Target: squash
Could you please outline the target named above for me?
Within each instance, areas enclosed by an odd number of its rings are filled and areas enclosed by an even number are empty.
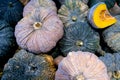
[[[0,18],[2,18],[6,20],[12,27],[16,27],[15,26],[17,23],[22,17],[23,10],[23,6],[19,0],[1,0],[0,3]]]
[[[43,54],[39,55],[35,55],[31,53],[24,50],[21,50],[13,56],[14,57],[10,59],[7,64],[6,63],[3,71],[3,75],[1,79],[2,80],[54,80],[55,74],[55,70],[56,70],[53,62],[53,58],[51,56]]]
[[[111,49],[115,52],[119,52],[120,50],[120,45],[119,47],[120,43],[120,17],[118,16],[116,16],[117,20],[117,23],[116,23],[103,31],[102,36],[103,34],[103,38],[104,40]]]
[[[111,79],[112,80],[119,80],[120,78],[120,61],[119,63],[120,59],[120,53],[116,53],[110,54],[112,53],[106,53],[105,55],[100,57],[100,59],[104,62],[107,67],[107,71],[109,75],[109,76]]]
[[[70,25],[70,24],[74,24],[76,22],[81,22],[79,21],[83,22],[87,20],[87,18],[88,6],[86,4],[79,0],[65,0],[65,4],[61,6],[61,7],[58,11],[58,15],[62,21],[63,23],[66,27]]]
[[[106,4],[102,2],[95,4],[90,10],[88,14],[88,19],[91,24],[94,28],[96,28],[100,29],[105,28],[115,23],[116,23],[117,19],[116,21],[115,17],[112,17],[107,9]]]
[[[58,65],[58,70],[56,72],[55,76],[55,80],[110,80],[107,74],[107,69],[105,65],[97,56],[92,53],[86,52],[76,51],[78,52],[71,51],[73,52],[69,52],[69,54],[63,59],[62,60]]]
[[[104,2],[107,6],[108,9],[111,9],[113,6],[114,8],[114,6],[116,2],[116,0],[89,0],[88,5],[90,8],[94,5],[100,2]]]
[[[0,67],[2,68],[4,64],[8,61],[9,58],[13,56],[15,51],[17,47],[17,46],[14,34],[14,29],[4,20],[0,20]]]
[[[25,6],[29,1],[30,0],[20,0],[21,3]]]
[[[15,34],[17,42],[20,47],[29,51],[37,54],[44,53],[48,52],[49,51],[56,46],[57,41],[62,38],[63,34],[63,26],[62,22],[57,15],[57,13],[52,10],[49,9],[44,7],[40,7],[42,8],[38,8],[35,10],[30,15],[26,16],[20,21],[18,23],[16,26],[15,30]]]
[[[50,10],[57,11],[57,9],[55,3],[51,0],[32,0],[28,2],[28,3],[24,8],[23,12],[23,16],[25,16],[31,13],[35,8],[42,7],[49,8]]]
[[[67,56],[67,53],[71,51],[78,51],[78,50],[91,52],[93,53],[97,53],[104,54],[104,53],[101,49],[100,42],[100,38],[98,33],[92,29],[88,23],[86,22],[80,22],[72,24],[69,26],[64,28],[64,30],[65,28],[63,37],[59,42],[60,49],[64,56]]]

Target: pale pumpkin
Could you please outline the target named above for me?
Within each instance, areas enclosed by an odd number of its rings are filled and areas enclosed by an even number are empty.
[[[96,4],[95,4],[90,10],[88,14],[88,19],[91,24],[94,28],[99,28],[100,29],[105,28],[117,22],[116,18],[112,16],[111,15],[108,10],[105,3],[101,2],[100,2]]]
[[[57,10],[55,3],[51,0],[32,0],[28,2],[28,3],[24,8],[23,12],[23,16],[25,16],[31,13],[35,8],[42,7],[49,8],[54,11],[58,11]]]
[[[81,22],[79,21],[83,22],[86,21],[88,9],[88,6],[83,2],[79,0],[65,0],[65,4],[61,6],[61,7],[58,11],[58,15],[62,21],[65,26],[69,26],[70,24],[74,24],[76,22]]]
[[[55,80],[110,80],[107,74],[107,69],[104,63],[96,56],[92,53],[86,52],[76,51],[78,52],[70,52],[67,57],[66,57],[63,59],[62,60],[58,65],[58,70],[56,72],[55,76]]]
[[[43,7],[39,8],[35,10],[34,10],[32,14],[28,16],[25,16],[21,21],[20,20],[16,26],[15,30],[15,34],[16,38],[18,44],[21,48],[26,49],[32,52],[37,54],[40,53],[44,52],[44,53],[49,51],[56,46],[57,41],[61,38],[62,38],[63,34],[63,24],[62,22],[57,15],[57,13],[52,10],[47,9]]]

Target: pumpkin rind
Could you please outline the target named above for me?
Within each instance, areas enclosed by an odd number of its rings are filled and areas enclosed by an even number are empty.
[[[11,26],[15,26],[17,23],[22,17],[23,10],[23,6],[19,0],[3,0],[1,1],[0,2],[0,18],[4,18]]]
[[[62,38],[63,34],[63,25],[61,21],[57,15],[57,13],[52,11],[52,10],[44,8],[45,7],[42,7],[37,9],[30,15],[25,17],[16,25],[15,32],[16,39],[18,44],[21,48],[29,50],[29,51],[37,54],[42,53],[48,52],[49,51],[56,46],[57,41],[61,38]],[[42,23],[41,24],[38,28],[38,29],[34,27],[35,22],[36,23],[40,23],[38,24]]]
[[[72,51],[74,52],[70,52],[67,57],[66,57],[60,62],[58,66],[58,70],[56,72],[55,76],[55,80],[110,80],[107,74],[107,69],[104,63],[96,56],[92,53],[87,52],[83,52],[79,51],[76,52]]]
[[[69,26],[70,24],[74,24],[76,22],[81,22],[79,21],[84,22],[85,21],[87,17],[88,7],[86,4],[79,0],[65,0],[65,4],[61,6],[61,7],[58,11],[58,15],[62,21],[65,26]]]
[[[42,7],[49,8],[54,11],[58,11],[57,10],[55,3],[51,0],[32,0],[30,1],[29,1],[27,5],[24,7],[23,16],[25,16],[31,13],[35,8]]]
[[[53,62],[53,58],[51,56],[47,55],[35,55],[24,50],[20,50],[19,52],[14,55],[14,57],[9,60],[7,64],[6,63],[3,71],[3,75],[1,80],[54,80],[55,72],[55,67]]]
[[[88,14],[88,19],[91,24],[94,28],[99,28],[100,29],[105,28],[115,23],[116,23],[117,20],[116,20],[114,16],[113,18],[107,9],[107,8],[105,4],[106,3],[101,2],[96,4],[90,9],[90,10]]]
[[[65,29],[63,38],[60,40],[59,44],[61,52],[65,55],[63,56],[67,56],[67,53],[71,51],[78,51],[78,50],[91,52],[95,53],[101,51],[101,48],[99,44],[100,40],[99,34],[91,28],[89,24],[86,22],[80,22],[72,24],[66,28],[65,26],[64,30]]]

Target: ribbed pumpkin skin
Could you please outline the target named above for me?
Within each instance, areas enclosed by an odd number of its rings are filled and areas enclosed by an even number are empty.
[[[66,0],[64,5],[62,5],[58,12],[58,15],[62,21],[65,26],[69,26],[70,24],[74,24],[76,22],[81,22],[79,21],[84,22],[85,21],[87,17],[88,7],[86,4],[79,0]]]
[[[100,59],[104,62],[107,67],[107,69],[109,76],[111,79],[112,80],[119,80],[120,78],[120,71],[119,73],[120,69],[120,53],[116,53],[110,54],[112,53],[106,53],[105,55],[100,57]],[[114,77],[115,72],[119,72],[117,79],[116,77]]]
[[[11,58],[5,66],[3,71],[3,75],[1,80],[54,80],[55,72],[55,66],[54,66],[52,57],[47,55],[35,55],[24,50],[20,50],[19,52],[15,54],[13,58]]]
[[[16,25],[15,32],[16,39],[18,44],[21,48],[29,50],[29,51],[37,54],[47,52],[49,51],[56,46],[57,41],[62,38],[63,34],[63,25],[61,21],[57,15],[57,13],[52,11],[53,10],[48,9],[41,7],[43,8],[39,8],[34,11],[31,15],[25,17]],[[35,22],[40,22],[42,24],[40,28],[39,29],[35,29],[33,25],[34,25]]]
[[[89,0],[88,4],[90,8],[91,7],[93,6],[93,5],[98,3],[99,2],[105,2],[107,6],[108,9],[112,8],[112,6],[113,8],[116,2],[116,0]]]
[[[70,52],[67,57],[66,57],[60,62],[58,66],[58,70],[56,72],[55,76],[55,80],[110,80],[107,74],[107,69],[105,65],[98,57],[91,53],[87,52],[83,52],[79,51],[76,52],[72,51],[74,52]]]
[[[4,64],[5,64],[8,59],[13,56],[14,52],[17,47],[16,48],[16,43],[14,35],[14,31],[12,27],[5,21],[4,20],[0,20],[0,67]]]
[[[57,11],[57,9],[55,3],[51,0],[33,0],[29,1],[27,5],[24,7],[23,16],[25,16],[31,13],[35,8],[42,7],[49,8],[53,10],[53,11]]]
[[[65,29],[63,38],[61,39],[59,43],[60,49],[64,55],[65,56],[67,56],[67,53],[71,51],[77,51],[81,50],[82,51],[86,51],[96,53],[94,52],[99,52],[99,51],[101,48],[99,44],[100,39],[98,33],[93,30],[87,22],[77,22],[79,23],[75,23],[71,25],[66,28]],[[79,42],[80,40],[80,44]],[[77,43],[78,41],[78,45]]]
[[[103,35],[105,41],[110,48],[115,52],[119,52],[120,50],[120,45],[119,47],[120,43],[120,22],[119,17],[118,19],[116,15],[117,21],[115,24],[104,30]]]
[[[1,0],[0,3],[0,18],[4,18],[11,26],[15,26],[17,23],[22,17],[23,7],[22,3],[18,0]]]

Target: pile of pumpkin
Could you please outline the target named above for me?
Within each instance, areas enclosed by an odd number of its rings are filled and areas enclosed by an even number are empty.
[[[0,72],[1,80],[90,80],[120,80],[120,22],[120,16],[119,12],[115,13],[112,10],[116,5],[118,9],[120,5],[120,0],[53,0],[55,1],[49,0],[9,0],[0,0],[0,58]]]

